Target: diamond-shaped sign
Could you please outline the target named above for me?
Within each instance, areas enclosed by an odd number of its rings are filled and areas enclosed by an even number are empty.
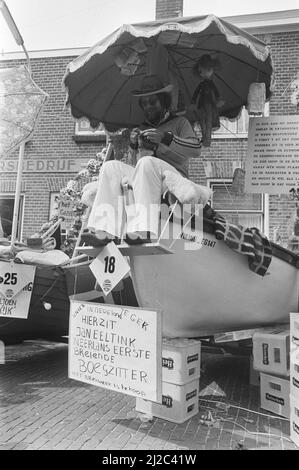
[[[117,247],[114,242],[110,242],[100,253],[93,261],[90,265],[90,268],[97,280],[105,295],[108,295],[113,289],[130,270],[130,267],[126,260]]]

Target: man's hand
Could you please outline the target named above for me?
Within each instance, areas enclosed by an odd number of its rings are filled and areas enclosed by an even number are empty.
[[[138,139],[139,137],[141,132],[139,128],[133,128],[130,134],[130,147],[134,149],[137,149],[138,147]]]
[[[163,137],[163,133],[154,128],[150,129],[148,129],[141,132],[141,137],[155,144],[160,144]]]

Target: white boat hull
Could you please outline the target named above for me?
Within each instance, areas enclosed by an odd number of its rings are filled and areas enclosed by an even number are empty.
[[[137,299],[140,307],[162,310],[163,335],[173,337],[194,337],[210,335],[219,332],[255,328],[276,323],[284,323],[289,321],[289,313],[298,311],[298,293],[299,269],[274,255],[266,277],[261,277],[249,269],[247,256],[236,253],[223,242],[218,240],[211,234],[204,232],[202,248],[195,250],[186,250],[186,240],[178,239],[173,246],[174,254],[151,256],[131,256],[132,278]]]

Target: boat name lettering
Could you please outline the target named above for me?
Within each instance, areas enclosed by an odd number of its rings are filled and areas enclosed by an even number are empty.
[[[269,363],[269,356],[268,351],[269,345],[266,343],[262,343],[263,355],[263,364],[268,365]]]
[[[299,381],[294,377],[293,376],[292,382],[295,387],[299,388]]]
[[[162,405],[166,406],[168,408],[172,408],[172,401],[173,401],[171,397],[170,396],[166,396],[162,395]]]
[[[207,246],[213,248],[215,247],[216,243],[216,241],[212,241],[208,239],[205,239],[205,238],[201,240],[201,244],[205,246]]]
[[[186,394],[186,401],[187,401],[197,396],[197,389],[193,390],[193,391]]]
[[[267,400],[272,401],[281,405],[284,405],[285,403],[284,399],[280,397],[278,397],[268,393],[266,393],[266,396],[265,396]]]
[[[174,363],[173,359],[169,358],[163,358],[162,356],[162,367],[164,367],[170,370],[174,368]]]
[[[198,354],[195,354],[187,357],[187,362],[188,364],[192,362],[197,361],[199,357]]]
[[[202,238],[198,236],[189,234],[185,232],[182,232],[180,236],[183,239],[189,241],[198,243],[204,246],[214,248],[216,245],[216,241],[213,241],[206,238]]]

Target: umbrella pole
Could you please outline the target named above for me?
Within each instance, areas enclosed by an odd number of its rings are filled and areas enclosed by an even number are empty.
[[[16,237],[18,224],[19,206],[21,188],[22,176],[23,164],[25,149],[25,142],[22,142],[20,146],[19,153],[18,167],[16,185],[15,197],[13,215],[12,225],[11,240],[11,246],[16,241]]]

